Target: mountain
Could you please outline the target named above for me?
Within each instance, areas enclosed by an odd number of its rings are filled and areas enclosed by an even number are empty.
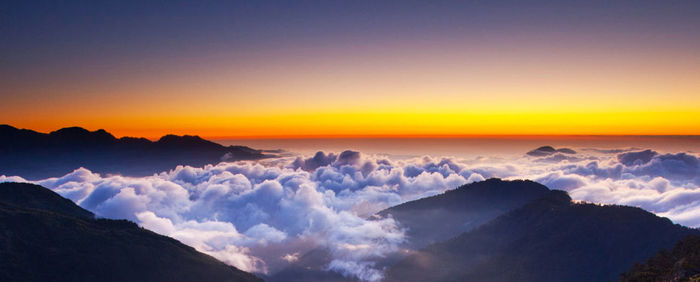
[[[167,135],[154,142],[144,138],[123,137],[118,139],[104,130],[91,131],[78,127],[64,128],[47,134],[25,129],[20,129],[7,125],[0,125],[0,174],[21,176],[28,179],[40,179],[64,175],[82,166],[94,172],[106,174],[120,174],[130,176],[144,176],[168,170],[180,165],[200,166],[217,163],[223,160],[251,160],[272,157],[261,151],[242,146],[225,146],[194,136],[183,136]]]
[[[407,229],[406,234],[408,241],[400,247],[413,250],[424,247],[429,244],[446,240],[477,227],[507,212],[521,207],[534,200],[545,196],[550,190],[545,186],[532,181],[523,180],[506,181],[494,178],[483,181],[467,184],[441,194],[404,203],[378,212],[372,218],[393,217],[402,227]],[[328,251],[323,249],[315,249],[301,256],[298,261],[270,277],[268,281],[344,281],[353,280],[337,273],[326,271],[324,268],[332,259]],[[391,265],[403,258],[403,254],[397,254],[385,258],[377,264],[381,267]]]
[[[621,276],[620,281],[700,281],[700,236],[689,236],[679,242],[670,250],[663,250],[658,253],[645,262],[640,264],[636,264],[627,272]]]
[[[479,226],[509,211],[520,207],[547,194],[549,190],[546,186],[529,180],[521,180],[505,181],[495,178],[483,181],[467,184],[438,195],[404,203],[376,213],[380,217],[391,216],[407,229],[408,247],[413,248],[420,248],[432,243],[443,241]]]
[[[0,183],[0,203],[7,205],[12,205],[27,209],[48,211],[67,216],[84,219],[93,219],[95,214],[78,206],[68,199],[64,198],[58,194],[41,186],[29,184],[17,183]]]
[[[480,227],[444,242],[431,245],[414,253],[390,268],[386,273],[387,281],[606,281],[615,280],[636,262],[645,260],[660,250],[671,247],[679,240],[698,231],[674,224],[666,218],[662,218],[638,208],[619,206],[606,206],[584,203],[573,203],[566,192],[556,190],[520,208],[507,213]]]
[[[537,148],[526,153],[527,155],[535,157],[541,157],[548,156],[552,155],[556,153],[569,154],[576,154],[576,151],[573,150],[568,148],[563,148],[555,149],[554,147],[550,146],[544,146]]]
[[[141,228],[131,222],[124,220],[95,219],[93,215],[48,189],[33,184],[13,183],[0,183],[0,281],[263,281],[253,275],[227,265],[173,239]]]

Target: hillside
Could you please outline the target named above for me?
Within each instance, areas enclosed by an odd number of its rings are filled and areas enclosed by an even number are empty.
[[[645,262],[636,264],[627,272],[621,276],[620,281],[700,281],[700,236],[699,235],[689,236],[680,241],[670,250],[663,250],[658,253]]]
[[[679,240],[698,231],[674,224],[666,218],[662,218],[638,208],[619,206],[606,206],[573,203],[564,191],[552,191],[546,196],[532,202],[519,209],[509,212],[478,228],[442,243],[431,245],[411,255],[389,269],[386,281],[606,281],[615,280],[636,262],[645,260],[660,250],[671,247]]]
[[[0,175],[16,175],[29,179],[40,179],[61,176],[83,166],[94,172],[106,174],[120,174],[130,176],[143,176],[168,170],[180,165],[202,166],[208,164],[215,164],[221,161],[248,160],[272,157],[263,152],[242,146],[225,146],[194,136],[183,136],[167,135],[154,142],[144,138],[123,137],[118,139],[104,130],[90,131],[77,127],[64,128],[47,134],[25,129],[18,129],[8,125],[0,125]]]
[[[49,190],[37,185],[16,183],[0,183],[0,255],[0,281],[262,281],[256,277],[219,261],[173,239],[141,228],[131,222],[123,220],[93,219],[92,214]]]
[[[421,248],[430,244],[446,240],[479,226],[509,211],[520,207],[547,194],[549,190],[546,186],[529,180],[520,180],[506,181],[495,178],[483,181],[467,184],[438,195],[404,203],[381,211],[377,214],[382,217],[391,216],[407,229],[408,243],[407,247],[414,248]]]

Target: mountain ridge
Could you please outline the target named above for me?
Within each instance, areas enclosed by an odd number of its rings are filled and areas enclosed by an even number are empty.
[[[0,254],[0,280],[5,281],[206,281],[263,281],[253,275],[237,269],[185,245],[174,239],[138,227],[135,223],[124,220],[98,219],[90,217],[91,213],[79,207],[66,199],[59,200],[54,192],[37,185],[25,183],[0,183]],[[66,212],[68,203],[72,204],[72,212]],[[22,196],[16,196],[17,192],[24,189]]]
[[[533,200],[545,195],[550,190],[546,186],[529,180],[504,180],[496,178],[491,178],[486,180],[462,185],[454,189],[448,190],[440,194],[404,203],[388,208],[377,213],[382,218],[390,215],[404,227],[408,228],[408,236],[420,240],[411,244],[420,248],[430,243],[444,240],[470,230],[491,220],[501,214],[524,205]],[[433,225],[436,217],[441,219],[440,225],[451,225],[455,228],[451,228],[444,233],[438,233]]]
[[[587,203],[573,203],[565,191],[552,190],[549,194],[520,208],[504,214],[477,228],[448,240],[423,248],[389,268],[386,281],[452,281],[457,280],[488,281],[604,281],[617,279],[620,274],[630,268],[633,263],[645,260],[659,250],[670,247],[685,236],[700,233],[700,231],[674,224],[669,219],[659,217],[640,208],[612,205],[599,205]]]
[[[275,157],[262,151],[243,146],[224,146],[193,135],[165,135],[156,141],[135,137],[127,137],[117,138],[103,129],[92,131],[79,127],[66,127],[46,134],[26,129],[19,129],[3,123],[0,127],[0,174],[15,175],[31,179],[39,179],[64,175],[80,167],[84,167],[94,172],[106,174],[120,174],[128,176],[144,176],[174,168],[178,165],[202,166],[208,164],[215,164],[221,161],[252,160]]]
[[[690,235],[675,244],[672,249],[664,249],[646,261],[641,263],[637,263],[627,272],[621,275],[620,281],[630,282],[637,281],[696,281],[700,280],[700,236],[696,235]]]

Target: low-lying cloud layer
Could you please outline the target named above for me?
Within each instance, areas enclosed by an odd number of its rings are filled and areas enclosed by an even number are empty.
[[[262,272],[275,271],[296,260],[306,251],[318,247],[330,249],[333,261],[325,268],[374,282],[382,278],[382,271],[374,267],[374,260],[396,251],[406,238],[400,224],[392,219],[366,220],[367,216],[382,209],[407,201],[433,195],[464,184],[492,177],[535,180],[553,189],[567,190],[574,199],[600,203],[638,206],[688,226],[700,227],[700,169],[698,155],[686,153],[663,154],[649,150],[554,150],[542,154],[529,154],[517,159],[480,158],[471,160],[426,157],[407,160],[395,160],[381,156],[368,156],[358,152],[346,151],[339,154],[318,153],[311,157],[286,158],[256,162],[224,163],[198,168],[180,166],[170,171],[147,177],[137,178],[98,175],[82,167],[64,176],[35,182],[72,200],[101,217],[129,219],[157,233],[170,236],[243,270]],[[0,181],[25,181],[18,177],[0,176]]]

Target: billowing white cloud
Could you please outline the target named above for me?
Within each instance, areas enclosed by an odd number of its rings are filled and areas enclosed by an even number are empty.
[[[406,177],[401,166],[384,159],[363,156],[357,152],[347,151],[340,154],[318,154],[321,164],[289,158],[283,161],[223,163],[199,168],[180,166],[170,171],[147,177],[102,176],[83,168],[61,177],[42,180],[36,183],[54,190],[101,217],[133,220],[142,226],[158,233],[173,237],[199,250],[247,271],[267,271],[270,265],[276,264],[268,258],[276,257],[278,261],[288,263],[311,248],[322,247],[329,249],[335,262],[327,267],[342,273],[374,280],[381,276],[381,271],[372,269],[373,261],[395,251],[404,240],[404,232],[393,219],[367,220],[366,216],[385,208],[409,200],[441,192],[467,182],[465,178],[449,170],[438,168],[425,171],[414,177]],[[2,176],[1,181],[25,181],[21,178]]]
[[[700,168],[698,156],[690,153],[660,154],[651,150],[641,150],[639,151],[625,151],[619,154],[610,156],[599,155],[595,161],[585,160],[574,162],[564,162],[544,168],[541,172],[537,172],[537,166],[522,170],[522,175],[544,184],[553,189],[567,190],[573,199],[606,204],[620,204],[640,207],[671,219],[678,223],[693,227],[700,226],[700,178]]]
[[[403,202],[437,194],[461,185],[492,177],[533,179],[554,189],[567,190],[574,199],[600,203],[638,206],[689,226],[700,226],[700,172],[698,156],[690,153],[662,154],[652,151],[578,149],[564,155],[556,153],[540,156],[525,156],[513,159],[481,158],[471,160],[428,157],[397,160],[382,156],[369,156],[350,151],[334,154],[319,153],[310,157],[294,157],[252,162],[220,163],[199,168],[180,166],[170,171],[147,177],[102,176],[83,168],[61,177],[47,179],[36,182],[72,200],[101,217],[129,219],[148,229],[177,239],[225,262],[248,271],[274,271],[299,259],[300,255],[313,248],[322,247],[329,250],[333,258],[326,269],[370,281],[380,280],[383,276],[381,269],[375,267],[375,260],[397,251],[399,245],[406,240],[403,229],[392,219],[366,220],[368,216],[380,210]],[[0,176],[0,181],[25,181],[18,177]]]

